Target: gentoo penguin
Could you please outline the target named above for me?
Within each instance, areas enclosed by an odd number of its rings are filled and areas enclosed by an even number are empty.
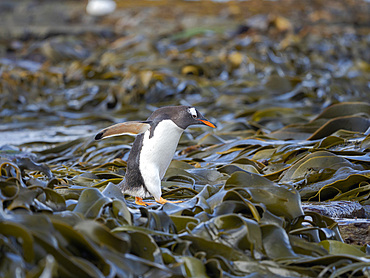
[[[161,181],[174,155],[180,138],[184,130],[191,125],[203,124],[215,128],[216,126],[205,118],[198,110],[193,107],[187,106],[167,106],[158,109],[152,113],[150,117],[145,121],[132,121],[116,124],[100,131],[94,139],[97,140],[113,136],[128,134],[133,135],[138,135],[135,140],[131,149],[127,162],[127,168],[125,178],[118,185],[123,193],[135,196],[135,203],[139,205],[151,205],[142,199],[153,196],[156,202],[163,204],[167,202],[174,203],[182,201],[169,201],[161,197]]]

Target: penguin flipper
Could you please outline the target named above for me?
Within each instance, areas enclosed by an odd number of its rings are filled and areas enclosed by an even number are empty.
[[[103,139],[109,137],[123,135],[137,135],[143,133],[149,129],[150,127],[150,122],[146,121],[145,122],[137,121],[127,121],[129,122],[120,123],[113,125],[102,130],[95,136],[95,140],[98,140]]]

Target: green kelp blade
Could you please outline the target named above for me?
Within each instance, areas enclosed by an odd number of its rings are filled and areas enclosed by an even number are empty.
[[[73,227],[74,229],[94,240],[95,243],[99,245],[104,245],[117,251],[118,252],[123,253],[127,252],[130,248],[130,242],[127,236],[126,241],[122,237],[118,237],[107,228],[101,224],[90,220],[82,221]]]
[[[208,221],[201,223],[192,229],[191,234],[208,240],[221,243],[226,246],[229,246],[242,251],[248,250],[252,252],[252,255],[255,251],[262,252],[262,237],[259,225],[256,221],[239,216],[235,214],[227,214],[212,218]]]
[[[34,262],[35,257],[34,248],[34,239],[31,232],[24,226],[22,224],[14,223],[7,221],[2,221],[4,222],[0,222],[0,233],[2,236],[9,237],[15,237],[19,242],[20,247],[13,249],[16,249],[20,250],[20,255],[24,258],[26,262],[30,263]]]
[[[303,211],[301,207],[300,195],[295,189],[288,186],[275,184],[275,183],[259,175],[245,172],[236,172],[231,175],[231,177],[226,181],[225,188],[235,187],[239,187],[244,191],[248,193],[250,197],[247,198],[254,203],[263,203],[267,208],[269,210],[276,215],[285,217],[289,219],[293,219],[303,214]]]
[[[282,259],[299,257],[299,255],[295,253],[290,243],[288,235],[283,228],[276,225],[271,224],[261,225],[262,238],[263,246],[266,253],[268,257],[276,260],[281,258]]]
[[[76,212],[83,214],[86,217],[91,218],[95,218],[99,216],[102,211],[103,207],[109,203],[113,201],[109,198],[104,196],[98,189],[94,188],[88,188],[84,190],[83,190],[81,194],[78,202],[76,207],[75,207],[73,211]]]
[[[181,257],[180,257],[184,264],[187,277],[192,277],[207,278],[209,277],[206,272],[206,269],[203,262],[200,260],[194,257],[188,256],[183,256]]]
[[[360,257],[365,257],[367,253],[362,252],[360,249],[355,246],[350,245],[339,241],[331,240],[324,240],[319,243],[319,245],[320,245],[326,249],[331,255],[350,255]]]
[[[370,117],[370,104],[365,102],[342,102],[330,106],[320,113],[315,119],[315,120],[320,119],[330,119],[342,116],[346,116],[356,114],[366,114]]]

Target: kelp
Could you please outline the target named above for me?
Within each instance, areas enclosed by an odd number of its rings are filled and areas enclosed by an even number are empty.
[[[53,261],[56,275],[108,276],[115,275],[152,275],[158,272],[168,276],[175,275],[207,276],[215,271],[214,267],[216,263],[219,273],[232,273],[237,276],[251,274],[255,272],[268,275],[277,274],[314,277],[333,264],[333,255],[337,256],[339,261],[343,255],[347,261],[344,265],[364,266],[360,263],[366,263],[365,252],[342,243],[339,231],[334,221],[313,212],[304,213],[301,207],[299,193],[292,187],[277,184],[259,175],[241,171],[236,171],[224,182],[224,186],[206,185],[201,192],[184,203],[176,204],[167,204],[160,209],[141,207],[139,211],[133,203],[124,199],[114,192],[117,188],[111,184],[102,192],[95,188],[87,188],[81,191],[76,206],[62,209],[50,205],[51,201],[42,204],[38,199],[39,190],[33,187],[21,188],[21,182],[12,183],[11,178],[16,180],[25,178],[17,175],[18,166],[14,165],[14,175],[3,173],[2,177],[7,179],[1,188],[18,187],[19,193],[2,201],[6,208],[1,213],[1,233],[4,240],[4,256],[18,256],[18,260],[30,263],[38,263],[47,254],[52,255],[48,259]],[[320,262],[316,270],[292,267],[313,264],[320,258]],[[38,272],[47,270],[46,264],[37,265]],[[15,201],[29,205],[21,207],[12,205]],[[129,265],[133,259],[138,268],[134,270]],[[53,191],[61,200],[68,199],[68,194],[64,197]],[[23,268],[23,271],[33,272],[37,269]],[[2,267],[2,274],[7,275],[6,269]],[[252,263],[262,260],[262,264]],[[352,271],[360,270],[352,267]],[[76,258],[73,262],[70,257]]]
[[[337,201],[354,202],[363,208],[363,213],[345,217],[367,217],[370,193],[370,134],[369,79],[368,2],[316,3],[308,10],[306,4],[281,1],[260,2],[256,1],[221,3],[202,1],[189,3],[178,1],[171,5],[164,1],[148,2],[118,1],[118,14],[95,20],[89,28],[80,26],[92,21],[84,16],[82,2],[74,3],[74,14],[67,9],[55,9],[66,16],[52,18],[67,29],[45,22],[44,15],[53,14],[46,3],[37,3],[37,9],[26,8],[31,23],[34,17],[48,27],[41,31],[31,24],[26,35],[12,30],[6,30],[8,40],[0,39],[0,73],[1,135],[0,158],[0,276],[56,277],[368,277],[370,269],[368,223],[354,221],[364,234],[354,242],[350,232],[343,233],[342,221],[312,208],[312,201],[334,207]],[[156,107],[180,104],[196,106],[219,127],[213,131],[195,127],[184,132],[173,160],[162,182],[162,195],[168,199],[182,200],[182,203],[143,207],[135,205],[133,197],[122,194],[116,185],[124,178],[133,137],[125,136],[95,142],[94,136],[101,128],[117,122],[146,119]],[[7,9],[16,15],[20,10],[9,4]]]

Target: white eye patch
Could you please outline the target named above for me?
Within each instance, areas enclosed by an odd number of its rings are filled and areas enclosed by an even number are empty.
[[[188,109],[188,111],[193,117],[197,117],[197,113],[195,108],[193,107],[192,107]]]

